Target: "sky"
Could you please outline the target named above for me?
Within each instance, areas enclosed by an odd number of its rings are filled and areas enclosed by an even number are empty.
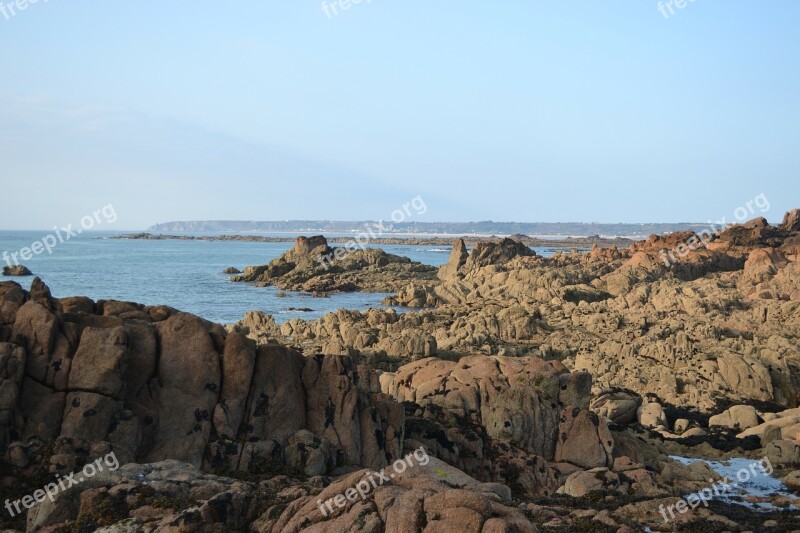
[[[348,6],[347,0],[135,1],[43,0],[12,11],[0,3],[0,185],[1,229],[47,229],[72,222],[110,203],[117,214],[116,229],[142,229],[159,222],[179,220],[388,219],[393,211],[420,195],[428,208],[419,221],[465,221],[704,222],[732,214],[760,194],[769,200],[769,209],[755,214],[774,222],[800,203],[800,1],[692,0],[680,8],[648,0],[566,1],[365,0]]]

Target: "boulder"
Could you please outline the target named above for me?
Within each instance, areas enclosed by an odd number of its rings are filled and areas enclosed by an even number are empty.
[[[660,428],[668,428],[668,422],[662,406],[656,402],[647,402],[637,409],[637,416],[640,424],[645,427],[653,429]]]
[[[642,403],[642,397],[638,394],[632,391],[625,389],[605,389],[595,396],[590,405],[590,409],[597,414],[606,418],[617,424],[624,425],[637,421],[637,411]]]
[[[800,490],[800,470],[794,470],[783,477],[781,480],[786,486],[795,491]]]
[[[710,417],[709,422],[709,426],[721,426],[741,430],[748,429],[757,426],[761,423],[757,412],[754,407],[747,405],[733,406],[727,410],[717,415]]]
[[[585,468],[607,467],[613,465],[613,451],[614,441],[604,419],[600,418],[593,412],[576,408],[567,408],[562,411],[560,419],[559,436],[555,457],[557,462],[567,462]]]
[[[18,265],[6,266],[3,267],[3,276],[15,276],[19,277],[26,276],[32,276],[33,274],[28,268],[22,265],[16,264]]]
[[[558,492],[573,497],[583,497],[594,491],[609,490],[615,490],[619,484],[619,476],[606,468],[594,468],[590,470],[575,472],[568,477],[563,487],[560,488]]]
[[[774,440],[766,445],[764,449],[765,456],[769,459],[770,463],[776,466],[792,465],[796,465],[800,464],[800,445],[796,441],[780,440]]]
[[[332,470],[336,465],[334,449],[324,437],[320,437],[307,430],[299,431],[287,441],[286,452],[286,461],[288,466],[300,470],[308,477],[323,475]]]

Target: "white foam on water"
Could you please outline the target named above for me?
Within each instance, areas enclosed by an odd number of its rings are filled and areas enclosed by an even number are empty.
[[[720,494],[715,493],[713,499],[725,503],[746,506],[756,510],[780,510],[785,509],[766,502],[755,502],[747,501],[748,497],[763,499],[772,496],[778,496],[795,497],[781,481],[768,473],[772,469],[768,461],[758,459],[742,458],[733,458],[722,461],[716,461],[690,458],[679,456],[670,456],[670,458],[687,465],[702,461],[721,477],[729,479],[727,491],[718,481],[716,485]],[[710,481],[707,487],[713,490],[715,483]],[[793,504],[789,509],[798,509]]]

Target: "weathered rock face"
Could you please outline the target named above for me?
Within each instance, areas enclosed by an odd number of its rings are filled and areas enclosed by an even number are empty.
[[[464,265],[464,270],[468,271],[473,269],[491,265],[501,265],[506,263],[517,257],[527,257],[536,256],[535,252],[525,245],[518,241],[509,238],[505,238],[498,242],[482,242],[477,244],[473,249],[467,258]]]
[[[465,263],[469,255],[465,244],[462,239],[456,239],[453,244],[452,247],[448,262],[441,266],[438,272],[438,279],[445,280],[454,276],[455,276]]]
[[[113,449],[122,462],[176,460],[207,468],[250,471],[282,465],[320,475],[345,467],[380,468],[403,451],[403,408],[385,397],[364,377],[349,359],[332,356],[306,359],[294,351],[275,345],[257,345],[239,333],[228,333],[220,326],[172,309],[109,301],[94,302],[84,299],[39,299],[10,282],[1,285],[3,340],[0,344],[0,444],[15,449],[15,464],[25,469],[46,446],[62,447],[59,470],[78,463],[87,450]],[[37,285],[40,294],[50,294],[43,285]]]
[[[575,458],[564,452],[562,458],[557,458],[559,451],[564,449],[563,437],[591,443],[581,428],[560,428],[560,416],[564,408],[586,415],[590,396],[591,380],[589,374],[569,373],[561,364],[530,357],[517,358],[476,356],[463,358],[457,362],[428,358],[403,366],[394,373],[383,373],[380,377],[381,389],[407,407],[406,439],[409,446],[422,445],[435,455],[478,479],[509,484],[520,497],[553,494],[560,484],[559,472],[548,464],[553,461],[571,462]],[[613,438],[609,437],[603,445],[613,448]],[[598,421],[599,425],[605,428],[605,421]]]
[[[439,269],[438,278],[442,280],[447,280],[480,267],[492,265],[502,265],[517,257],[530,257],[536,255],[534,251],[524,244],[510,238],[505,238],[499,241],[478,242],[468,254],[463,239],[458,239],[454,242],[448,262]]]
[[[19,396],[19,389],[25,372],[25,349],[10,343],[2,342],[0,346],[0,449],[4,449],[8,446],[11,427],[17,408]]]
[[[478,356],[464,358],[457,362],[434,359],[425,359],[403,366],[394,374],[386,373],[381,376],[381,389],[401,403],[409,401],[421,406],[436,406],[448,414],[470,420],[484,427],[490,437],[507,442],[530,453],[552,460],[554,456],[558,434],[558,420],[561,404],[585,409],[589,399],[591,379],[587,374],[580,379],[571,379],[568,371],[560,364],[535,358],[484,357]]]
[[[780,226],[784,231],[793,233],[800,232],[800,209],[793,209],[786,213]]]
[[[281,289],[322,293],[339,291],[348,292],[355,291],[390,292],[395,291],[411,282],[433,281],[437,270],[433,267],[412,261],[407,258],[386,253],[381,250],[350,245],[340,248],[330,248],[324,236],[309,237],[298,237],[293,248],[267,265],[246,267],[242,275],[231,277],[232,281],[254,282],[259,285],[274,285]]]

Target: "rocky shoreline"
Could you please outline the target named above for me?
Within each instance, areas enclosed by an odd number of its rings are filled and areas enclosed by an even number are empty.
[[[671,456],[713,459],[743,457],[768,463],[790,491],[800,489],[800,211],[793,210],[778,227],[759,219],[732,228],[668,266],[662,256],[692,239],[693,234],[674,234],[620,247],[540,257],[516,239],[453,243],[450,258],[438,271],[378,250],[354,250],[325,267],[317,259],[336,255],[323,237],[299,238],[290,252],[266,266],[247,268],[240,280],[305,291],[382,290],[395,293],[388,304],[418,308],[399,314],[391,310],[339,311],[314,321],[294,319],[278,327],[269,315],[254,313],[226,328],[172,308],[76,297],[56,299],[38,277],[27,291],[13,281],[0,282],[0,498],[15,501],[113,451],[122,465],[0,523],[10,530],[48,531],[509,532],[558,531],[788,531],[800,528],[799,499],[790,493],[747,496],[749,502],[776,506],[762,513],[718,499],[681,512],[682,497],[721,481],[703,461],[686,464]],[[362,498],[349,490],[377,477],[387,479]],[[398,469],[398,463],[420,449],[427,459]]]

